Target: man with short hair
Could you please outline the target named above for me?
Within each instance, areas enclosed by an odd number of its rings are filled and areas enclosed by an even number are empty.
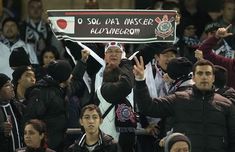
[[[23,101],[25,98],[25,93],[28,88],[33,86],[36,82],[35,74],[33,68],[29,66],[21,66],[16,68],[12,75],[13,78],[12,83],[14,84],[16,97],[18,100],[23,102]]]
[[[9,63],[10,56],[13,51],[17,51],[21,50],[21,51],[25,51],[29,58],[31,64],[38,64],[38,60],[36,56],[34,48],[20,39],[19,37],[20,33],[19,28],[17,22],[14,18],[9,18],[5,19],[2,26],[3,26],[3,34],[0,38],[0,47],[1,51],[0,52],[0,58],[1,62],[0,67],[0,72],[8,75],[8,77],[12,78],[12,73],[13,71],[10,66]],[[18,48],[22,48],[20,49],[18,50]]]
[[[94,152],[92,151],[101,152],[107,151],[110,152],[120,152],[121,150],[117,143],[114,140],[111,136],[106,134],[99,129],[99,127],[102,122],[103,121],[101,112],[98,106],[94,105],[93,103],[82,108],[80,117],[79,121],[83,128],[84,128],[85,132],[81,137],[79,140],[75,141],[75,143],[69,147],[68,152],[88,152],[86,151]]]
[[[201,60],[195,63],[193,69],[193,76],[192,78],[195,83],[191,90],[187,90],[182,92],[176,92],[168,96],[160,98],[151,99],[148,92],[144,79],[144,62],[141,56],[140,61],[135,57],[136,64],[133,71],[135,75],[136,83],[134,90],[134,98],[137,103],[140,112],[153,117],[172,117],[174,123],[172,125],[173,131],[183,133],[188,136],[192,143],[192,152],[213,152],[217,151],[220,152],[235,151],[235,108],[230,100],[218,94],[214,93],[213,85],[214,79],[214,65],[210,62],[206,60]]]

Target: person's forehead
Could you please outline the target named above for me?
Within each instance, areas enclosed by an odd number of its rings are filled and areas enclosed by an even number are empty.
[[[174,143],[172,147],[173,148],[188,148],[188,143],[185,141],[178,141]]]
[[[86,115],[98,115],[98,113],[95,109],[91,110],[90,109],[86,109],[84,113],[84,117]]]
[[[161,53],[163,55],[175,55],[177,54],[173,51],[175,50],[171,50]]]
[[[121,51],[121,49],[120,48],[115,46],[112,46],[108,48],[106,52],[108,51],[112,51],[116,50]]]
[[[197,67],[196,65],[196,70],[194,71],[212,71],[212,66],[208,65],[198,65]]]
[[[34,74],[34,71],[32,70],[27,70],[22,74]]]
[[[17,24],[13,21],[7,21],[4,25],[4,27],[13,25],[17,26]]]
[[[42,2],[38,1],[33,1],[29,3],[30,7],[31,5],[38,6],[42,6]]]

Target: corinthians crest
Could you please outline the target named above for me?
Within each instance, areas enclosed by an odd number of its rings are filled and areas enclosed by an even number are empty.
[[[118,104],[118,106],[116,110],[117,119],[121,122],[125,122],[129,120],[133,123],[135,122],[135,117],[131,108],[124,104]]]
[[[155,20],[158,25],[157,26],[155,30],[155,36],[158,37],[162,37],[164,39],[168,37],[173,35],[174,31],[174,26],[173,28],[172,22],[175,21],[174,17],[171,17],[169,20],[168,15],[163,15],[162,19],[159,18],[161,17],[157,17]]]

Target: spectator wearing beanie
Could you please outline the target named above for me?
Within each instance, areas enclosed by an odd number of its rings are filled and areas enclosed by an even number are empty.
[[[11,84],[10,79],[7,75],[0,73],[0,143],[1,151],[8,152],[12,152],[16,150],[14,149],[21,148],[22,144],[21,139],[21,127],[20,129],[21,123],[21,116],[16,103],[14,100],[14,96],[15,96],[13,89],[13,85]]]
[[[16,99],[23,102],[23,101],[25,98],[25,96],[24,96],[27,89],[32,86],[35,85],[36,82],[34,70],[32,67],[28,66],[19,66],[21,67],[17,67],[13,73],[12,76],[13,77],[12,82],[14,85],[15,89]]]
[[[176,91],[181,91],[185,90],[190,87],[194,84],[192,80],[192,64],[187,58],[183,57],[178,57],[176,58],[171,60],[168,64],[167,69],[167,73],[170,78],[174,80],[173,83],[171,83],[168,93],[172,93]]]
[[[163,138],[161,142],[160,141],[160,145],[164,147],[164,152],[176,152],[180,151],[187,152],[191,152],[191,143],[188,137],[181,133],[170,133],[170,134]]]
[[[9,64],[12,69],[15,69],[16,67],[23,66],[27,66],[31,65],[29,58],[29,56],[26,52],[23,47],[19,47],[21,48],[17,48],[13,50],[9,58]]]
[[[46,68],[46,69],[48,76],[52,78],[55,82],[60,83],[64,82],[69,79],[69,78],[71,74],[72,68],[71,66],[67,61],[63,60],[56,60],[58,61],[53,61],[50,63],[49,64]]]
[[[46,69],[47,71],[47,75],[38,81],[37,81],[35,85],[27,89],[25,96],[27,105],[25,110],[24,117],[25,121],[35,118],[43,120],[46,124],[48,129],[48,147],[58,152],[60,152],[63,150],[64,142],[63,142],[67,124],[67,101],[65,100],[65,96],[68,90],[70,90],[72,94],[74,90],[79,89],[80,80],[76,79],[79,71],[72,72],[72,68],[68,61],[62,60],[57,60],[52,62],[48,65]],[[69,81],[72,73],[73,79]]]
[[[167,70],[167,75],[174,81],[170,83],[168,94],[172,94],[177,91],[184,91],[192,88],[192,87],[194,83],[192,79],[192,64],[187,58],[183,57],[178,57],[173,59],[168,63]],[[163,128],[164,132],[165,132],[172,129],[172,125],[174,124],[172,117],[166,117],[168,118],[163,118],[164,122]]]

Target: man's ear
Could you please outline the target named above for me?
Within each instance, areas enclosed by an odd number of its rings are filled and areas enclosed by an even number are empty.
[[[103,122],[103,118],[100,118],[100,124],[104,123]]]
[[[79,120],[80,125],[83,126],[83,122],[81,118]]]
[[[43,138],[45,138],[45,134],[43,132],[40,136],[41,141]]]

